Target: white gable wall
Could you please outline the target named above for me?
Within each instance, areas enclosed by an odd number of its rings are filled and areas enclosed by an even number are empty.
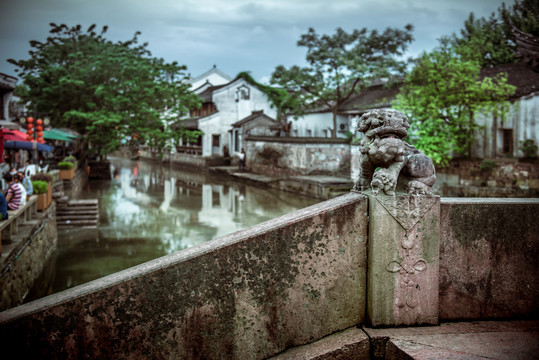
[[[227,75],[220,72],[217,68],[214,68],[209,71],[201,75],[190,80],[191,84],[191,89],[196,89],[201,86],[208,82],[213,86],[223,85],[231,81],[231,78]]]
[[[266,115],[273,118],[277,117],[276,109],[271,106],[267,95],[243,79],[238,79],[238,80],[214,92],[213,97],[213,101],[225,122],[232,124],[252,114],[253,111],[263,110]],[[244,99],[240,97],[238,101],[236,101],[237,95],[236,93],[240,87],[249,89],[249,99]]]
[[[218,90],[213,93],[213,99],[218,111],[216,114],[200,120],[199,125],[200,130],[204,132],[202,156],[212,156],[212,143],[213,135],[220,134],[220,149],[218,155],[224,156],[223,146],[227,146],[230,153],[232,143],[231,134],[232,124],[251,115],[253,111],[258,111],[263,110],[266,115],[273,118],[277,116],[276,109],[271,107],[270,102],[266,94],[243,79],[238,80]],[[241,87],[248,90],[249,98],[245,99],[240,96],[237,102],[237,90]]]

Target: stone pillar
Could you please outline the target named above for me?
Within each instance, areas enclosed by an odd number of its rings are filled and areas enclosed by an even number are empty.
[[[368,190],[369,202],[369,222],[367,315],[371,326],[387,326],[433,324],[438,324],[438,294],[440,207],[440,198],[436,196],[399,194],[392,196],[381,194],[375,196]]]

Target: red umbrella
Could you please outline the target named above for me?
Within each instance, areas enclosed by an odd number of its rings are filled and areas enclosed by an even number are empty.
[[[3,135],[3,140],[6,141],[28,141],[27,138],[27,134],[24,133],[18,130],[12,130],[2,129]]]

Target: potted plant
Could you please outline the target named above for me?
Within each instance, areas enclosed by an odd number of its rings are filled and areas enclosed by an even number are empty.
[[[52,201],[52,181],[53,177],[49,174],[45,173],[37,173],[31,176],[32,185],[35,181],[42,181],[47,183],[47,192],[46,190],[47,198],[47,203],[46,207],[48,207]],[[36,194],[38,193],[33,192]]]
[[[32,180],[32,184],[34,191],[35,194],[38,195],[37,206],[37,210],[40,211],[47,209],[50,204],[48,197],[48,192],[49,186],[48,182],[41,180]]]
[[[59,175],[60,179],[68,180],[72,180],[74,177],[75,170],[74,163],[70,161],[64,161],[64,160],[58,163],[58,167],[60,171]]]

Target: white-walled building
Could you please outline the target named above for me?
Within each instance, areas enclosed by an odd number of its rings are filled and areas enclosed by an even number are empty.
[[[380,81],[376,81],[370,86],[359,93],[353,95],[341,105],[337,114],[337,125],[336,138],[347,138],[350,133],[357,136],[356,131],[358,120],[361,115],[367,111],[377,108],[384,108],[389,107],[391,102],[395,97],[398,92],[397,86],[388,86]],[[333,114],[330,109],[326,107],[308,113],[296,119],[290,116],[289,119],[290,125],[290,136],[295,137],[326,138],[331,138],[333,130]]]
[[[480,114],[476,115],[476,123],[482,127],[475,134],[474,145],[472,151],[472,157],[479,158],[512,157],[524,157],[523,152],[519,150],[520,142],[529,139],[534,141],[536,145],[539,144],[539,72],[522,63],[512,63],[498,66],[481,71],[484,76],[493,76],[501,72],[508,73],[507,82],[517,88],[511,99],[511,104],[505,117],[495,116],[491,114]]]
[[[232,125],[249,116],[256,111],[261,111],[268,117],[275,119],[278,111],[272,105],[267,95],[259,87],[240,75],[228,83],[223,85],[213,86],[203,85],[195,91],[204,101],[202,108],[191,111],[191,117],[198,117],[198,129],[204,133],[202,140],[202,156],[206,157],[213,156],[223,156],[233,153],[234,149],[241,148],[240,139],[234,133]]]

